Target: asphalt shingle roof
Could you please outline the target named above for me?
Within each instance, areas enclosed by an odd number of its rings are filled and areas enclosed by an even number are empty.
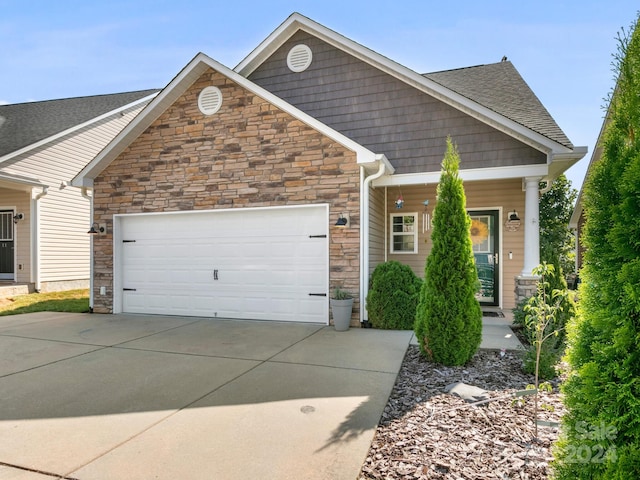
[[[425,74],[423,76],[478,103],[491,110],[569,148],[573,148],[573,145],[509,60],[496,63]]]
[[[0,157],[6,155],[97,117],[152,94],[159,90],[143,90],[133,92],[72,98],[15,104],[0,105]]]

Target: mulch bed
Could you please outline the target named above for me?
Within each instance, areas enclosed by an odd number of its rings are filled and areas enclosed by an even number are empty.
[[[533,384],[533,377],[522,373],[520,353],[514,352],[479,351],[467,366],[461,367],[446,367],[428,362],[420,354],[417,346],[410,346],[360,474],[359,480],[370,479],[545,479],[550,475],[551,448],[558,435],[558,427],[538,427],[537,438],[534,429],[534,402],[531,396],[515,398],[513,393]],[[446,386],[459,381],[488,390],[492,401],[481,405],[473,405],[458,397],[443,392]],[[552,393],[539,393],[539,403],[551,410],[540,409],[538,419],[558,422],[563,412],[556,379]]]

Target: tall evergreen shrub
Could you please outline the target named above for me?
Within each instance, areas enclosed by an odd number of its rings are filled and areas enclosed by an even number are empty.
[[[462,181],[458,174],[460,160],[455,144],[448,138],[437,193],[437,203],[433,213],[432,248],[425,265],[425,280],[422,287],[416,316],[415,331],[422,353],[433,361],[447,365],[462,365],[468,362],[476,352],[481,342],[482,326],[482,315],[479,303],[475,296],[479,285],[470,236],[470,218],[465,209],[466,199]]]
[[[563,389],[567,411],[563,419],[563,435],[557,446],[555,468],[558,479],[640,479],[640,35],[637,18],[634,28],[619,35],[619,47],[614,63],[618,77],[616,89],[611,97],[608,120],[604,133],[603,151],[600,161],[594,164],[584,188],[584,211],[586,215],[584,242],[586,247],[578,313],[568,332],[568,354],[569,374]]]
[[[422,281],[409,266],[396,261],[390,261],[377,265],[371,277],[371,286],[367,298],[367,311],[369,315],[369,320],[373,328],[409,330],[413,329],[420,290],[422,285]]]

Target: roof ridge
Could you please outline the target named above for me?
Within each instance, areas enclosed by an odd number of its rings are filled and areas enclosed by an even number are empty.
[[[451,72],[465,70],[475,68],[484,67],[497,64],[498,63],[507,63],[505,62],[494,62],[496,63],[486,64],[482,64],[466,66],[449,69],[421,73],[422,76],[424,76],[441,73]]]

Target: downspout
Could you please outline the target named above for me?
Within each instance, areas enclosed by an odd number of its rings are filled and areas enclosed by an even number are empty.
[[[369,188],[372,181],[384,175],[386,168],[385,162],[380,159],[378,171],[375,173],[365,178],[365,170],[363,165],[360,169],[361,185],[360,197],[361,199],[361,220],[360,243],[361,258],[360,267],[361,276],[360,285],[360,323],[366,321],[365,315],[366,309],[366,291],[368,290],[369,268],[369,240],[368,236],[369,226],[369,213],[370,207]]]
[[[31,217],[32,219],[32,250],[33,266],[32,270],[34,275],[34,287],[37,293],[41,291],[41,272],[40,249],[40,230],[39,226],[40,222],[40,205],[39,200],[48,194],[48,186],[42,187],[42,191],[33,197],[33,209]]]
[[[388,251],[389,253],[388,242],[389,238],[388,233],[388,223],[389,215],[387,215],[388,195],[388,188],[389,187],[385,186],[384,201],[384,231],[383,235],[384,239],[384,258],[385,264],[388,260]]]
[[[91,235],[90,242],[90,278],[89,301],[89,311],[93,314],[94,302],[94,258],[93,239],[93,235]],[[81,193],[82,197],[89,200],[90,206],[90,225],[93,225],[93,196],[87,195],[87,187],[81,187]]]

